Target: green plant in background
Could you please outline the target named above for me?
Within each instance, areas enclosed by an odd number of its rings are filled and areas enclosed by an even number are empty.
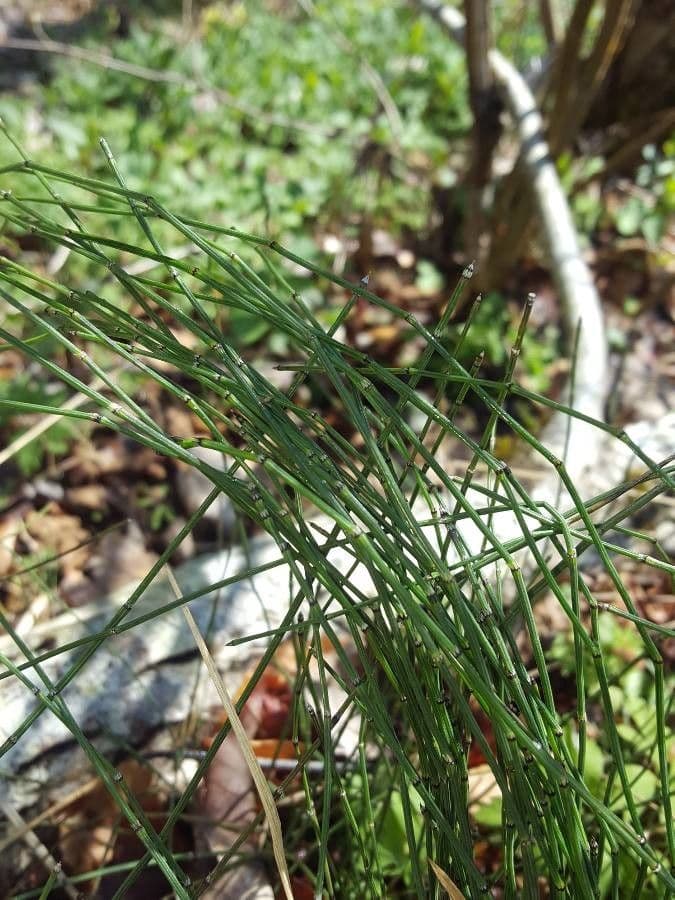
[[[72,427],[66,422],[59,422],[43,434],[30,441],[12,457],[24,477],[32,476],[42,468],[46,457],[61,456],[70,446],[73,435]],[[0,378],[0,399],[10,403],[47,404],[59,405],[66,396],[62,385],[36,378],[33,373],[23,373],[19,378],[6,381]],[[0,427],[9,423],[10,417],[5,409],[0,408]]]
[[[524,4],[509,0],[494,5],[495,29],[497,36],[497,46],[506,57],[514,61],[521,70],[534,60],[546,57],[547,45],[546,40],[541,24],[540,10],[534,4]]]
[[[170,18],[133,23],[129,37],[113,41],[115,59],[128,64],[128,70],[57,58],[52,63],[52,75],[45,84],[26,88],[35,115],[30,128],[25,116],[26,98],[3,97],[0,109],[11,130],[43,153],[47,148],[53,165],[74,165],[101,175],[101,162],[90,150],[101,132],[111,134],[130,185],[155,184],[158,199],[168,201],[178,193],[185,198],[185,214],[207,216],[214,222],[232,221],[265,232],[269,226],[279,238],[306,233],[308,223],[323,228],[346,223],[365,210],[394,229],[425,227],[429,206],[418,184],[410,182],[409,165],[432,167],[446,163],[448,137],[469,125],[464,89],[464,65],[461,51],[449,46],[434,24],[419,19],[405,5],[397,8],[380,1],[364,7],[356,2],[316,5],[315,13],[273,14],[262,5],[214,4],[203,9],[201,39],[183,45],[172,31]],[[392,135],[392,125],[360,66],[364,58],[379,72],[400,116],[400,133]],[[381,174],[373,184],[358,158],[365,154],[382,158]],[[84,46],[96,56],[109,31],[104,22]],[[351,44],[351,56],[331,38],[331,28],[339,29]],[[127,225],[124,219],[109,223],[115,234]]]
[[[55,168],[73,166],[97,176],[106,166],[92,149],[101,133],[114,135],[115,150],[131,187],[152,184],[158,199],[168,202],[180,195],[182,212],[226,225],[235,220],[240,227],[292,242],[298,253],[314,262],[326,262],[311,234],[334,230],[349,237],[363,214],[395,234],[404,229],[424,231],[430,214],[429,188],[438,167],[446,168],[449,135],[468,127],[463,54],[450,46],[434,24],[419,19],[412,10],[380,2],[369,4],[366,16],[360,3],[346,2],[335,11],[332,4],[317,4],[314,16],[301,11],[276,15],[262,5],[218,4],[203,7],[199,39],[185,44],[177,35],[178,24],[169,17],[135,17],[128,37],[109,39],[115,25],[113,12],[94,21],[79,43],[100,63],[49,56],[50,75],[42,81],[27,82],[20,95],[0,95],[0,114],[32,155],[48,156]],[[285,353],[284,336],[241,309],[222,309],[221,322],[244,345],[259,345],[266,351]],[[129,222],[106,197],[101,199],[100,227],[107,237],[123,242],[130,239]],[[361,65],[364,58],[378,71],[401,116],[397,135]],[[95,288],[100,273],[87,257],[72,254],[65,264],[70,275]],[[311,291],[306,270],[286,274],[296,288]],[[110,300],[124,303],[124,293],[111,278],[108,285]],[[348,53],[331,38],[335,28],[352,44]],[[0,163],[13,160],[11,144],[1,142]],[[115,62],[107,64],[101,46],[109,45]],[[248,261],[257,264],[257,255],[242,247]],[[185,241],[169,250],[184,251]],[[66,198],[71,188],[61,185]]]
[[[301,839],[311,833],[313,849],[306,864],[288,846],[289,863],[311,877],[316,896],[390,896],[397,879],[419,897],[438,893],[427,865],[438,864],[465,895],[538,896],[543,880],[554,897],[616,896],[625,884],[638,884],[646,897],[675,890],[669,862],[675,852],[668,753],[670,702],[659,641],[673,632],[641,617],[613,561],[616,554],[675,576],[675,566],[613,544],[612,534],[636,510],[675,485],[673,462],[657,465],[621,432],[599,422],[598,427],[628,444],[648,470],[648,491],[633,501],[622,484],[584,504],[562,464],[505,408],[509,396],[543,407],[555,404],[512,381],[482,379],[458,362],[459,341],[446,345],[447,329],[471,270],[467,270],[433,330],[361,285],[352,285],[271,239],[175,212],[152,195],[126,187],[122,172],[104,143],[113,182],[87,178],[25,160],[3,167],[1,209],[9,230],[67,249],[99,276],[82,282],[77,265],[52,278],[6,257],[0,263],[0,296],[24,321],[0,329],[0,339],[89,399],[85,409],[66,411],[51,403],[1,399],[6,410],[51,412],[106,427],[158,452],[198,468],[249,519],[273,538],[295,581],[283,627],[270,633],[268,649],[242,696],[243,703],[286,633],[315,658],[318,677],[301,668],[293,715],[293,740],[307,748],[298,759],[308,813]],[[224,726],[159,833],[111,775],[109,764],[70,715],[61,693],[103,643],[127,623],[142,586],[102,629],[87,639],[76,664],[53,685],[4,614],[1,623],[25,655],[22,667],[1,656],[8,677],[40,682],[39,707],[0,748],[4,756],[47,709],[64,721],[147,849],[116,894],[121,898],[152,860],[178,897],[189,897],[182,861],[170,852],[170,835],[229,728]],[[336,331],[360,301],[383,309],[414,331],[425,345],[418,360],[402,373],[337,340]],[[282,391],[245,358],[218,321],[235,310],[260,319],[286,338],[298,370],[289,389]],[[490,451],[498,421],[561,477],[571,508],[559,511],[535,500],[505,463]],[[111,359],[151,380],[200,420],[208,437],[167,435],[142,404],[109,374]],[[491,869],[476,850],[474,813],[467,798],[468,750],[479,747],[499,790],[502,807],[480,821],[498,853]],[[546,648],[538,632],[533,605],[547,591],[564,616],[575,680],[570,714],[553,678],[561,648]],[[288,265],[305,267],[320,291],[331,285],[343,292],[344,306],[327,328],[285,277]],[[577,559],[589,549],[596,552],[626,609],[601,611]],[[351,715],[360,722],[358,776],[342,774],[334,752],[336,732]],[[488,478],[448,474],[436,453],[446,435],[461,442]],[[457,427],[456,414],[468,395],[486,412],[487,429],[477,441]],[[304,402],[298,389],[305,381],[333,399],[341,411],[341,430]],[[369,573],[375,596],[333,565],[326,552],[337,543]],[[459,388],[447,414],[416,390],[422,378]],[[224,472],[190,453],[197,443],[221,451],[234,462]],[[509,510],[519,525],[517,535],[501,540],[492,523],[497,510]],[[42,334],[67,350],[78,372],[40,351]],[[147,576],[151,581],[205,508],[189,520]],[[336,678],[348,698],[339,710],[330,708],[328,679]],[[615,650],[619,634],[640,662],[617,666]],[[314,755],[323,760],[323,778],[314,787],[304,764]],[[328,529],[307,526],[311,509],[327,517]],[[479,529],[480,547],[473,548],[464,535],[467,522]],[[345,627],[358,661],[347,655],[336,628]],[[514,363],[525,335],[527,311],[514,339]],[[180,259],[164,249],[188,241],[191,253]],[[340,672],[324,659],[324,640],[340,659]],[[407,425],[411,408],[426,421],[420,431]],[[125,238],[105,232],[112,211]],[[526,551],[535,567],[527,578],[518,559]],[[258,273],[246,260],[259,253],[267,263]],[[491,722],[492,741],[480,723],[479,712]],[[425,438],[432,425],[439,434],[431,448]],[[225,853],[212,875],[216,877],[232,856]],[[134,274],[138,262],[154,264],[150,270]],[[624,497],[618,513],[605,509]]]
[[[175,517],[175,510],[169,497],[169,485],[164,483],[152,485],[140,485],[136,495],[136,505],[142,510],[147,511],[149,528],[153,531],[158,531],[164,526],[171,523]]]
[[[593,178],[603,172],[604,162],[601,157],[592,157],[583,161],[582,165],[574,164],[570,154],[564,154],[559,161],[559,169],[568,187],[573,190],[572,207],[578,226],[583,234],[589,235],[601,227],[610,227],[623,237],[641,236],[646,242],[650,252],[658,254],[660,245],[675,212],[675,139],[670,138],[660,147],[650,143],[642,149],[642,161],[636,169],[634,178],[618,182],[614,190],[618,198],[608,204],[603,197],[599,185]]]
[[[620,234],[625,236],[642,235],[653,251],[657,248],[675,214],[675,136],[664,143],[661,149],[651,144],[644,147],[642,152],[643,161],[638,168],[635,179],[635,194],[628,197],[614,216],[616,227]]]

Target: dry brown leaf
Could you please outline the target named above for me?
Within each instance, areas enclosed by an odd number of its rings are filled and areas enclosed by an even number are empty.
[[[195,824],[195,838],[198,844],[203,843],[212,852],[221,852],[228,849],[246,825],[252,821],[259,809],[249,770],[234,733],[230,732],[218,750],[205,776],[203,787],[198,796],[197,820]],[[240,718],[248,734],[255,730],[255,715],[246,704]]]
[[[146,549],[142,532],[137,523],[130,521],[125,528],[116,529],[105,534],[96,546],[88,562],[86,576],[81,569],[75,571],[69,570],[60,584],[60,590],[67,602],[74,606],[80,606],[101,596],[112,593],[130,583],[142,579],[158,559],[156,554]]]
[[[452,900],[466,900],[465,896],[443,869],[440,868],[433,860],[429,859],[429,864],[433,871],[438,881],[441,886]]]
[[[65,576],[73,572],[80,572],[86,564],[90,554],[90,548],[86,546],[79,547],[90,535],[79,517],[64,513],[57,503],[49,503],[39,511],[30,511],[25,518],[26,531],[38,544],[40,550],[50,555],[66,553],[59,561],[60,572]]]
[[[15,546],[18,534],[18,523],[12,520],[11,516],[0,520],[0,577],[6,576],[14,566],[15,556]]]
[[[166,431],[172,435],[183,437],[191,437],[194,433],[194,426],[191,412],[187,408],[170,405],[163,410],[164,426]]]
[[[297,759],[298,753],[303,753],[303,745],[299,744],[297,750],[295,744],[290,740],[280,740],[276,738],[251,739],[251,746],[255,754],[258,759]]]
[[[85,484],[67,489],[65,496],[65,500],[69,506],[90,510],[99,511],[107,507],[107,489],[103,484],[96,482],[97,483]]]
[[[478,807],[490,803],[492,800],[501,796],[501,791],[492,770],[488,764],[483,764],[469,770],[468,775],[468,785],[469,807],[472,812]]]
[[[60,826],[60,851],[67,870],[73,873],[80,873],[99,869],[112,861],[120,827],[124,821],[113,799],[104,784],[100,782],[95,790],[80,798],[71,806],[69,813]],[[149,800],[154,799],[153,807],[157,806],[157,798],[151,798],[148,792],[151,784],[151,774],[148,768],[133,760],[122,761],[118,767],[124,778],[126,786],[142,804],[146,811],[150,811]],[[86,893],[90,893],[96,883],[80,885]],[[140,850],[140,842],[135,839],[137,845]]]
[[[79,485],[94,481],[102,476],[129,473],[159,479],[166,477],[166,468],[162,460],[149,447],[142,447],[119,435],[106,433],[98,435],[92,440],[81,441],[75,447],[72,454],[72,462],[68,470],[71,484]]]

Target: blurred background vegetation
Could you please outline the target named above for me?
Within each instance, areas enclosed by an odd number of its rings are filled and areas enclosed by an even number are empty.
[[[398,301],[435,305],[477,248],[467,245],[467,194],[472,153],[472,116],[464,51],[414,4],[381,0],[226,2],[15,2],[0,14],[6,44],[0,53],[0,114],[33,156],[53,166],[106,179],[108,170],[97,139],[106,136],[131,187],[150,188],[160,200],[200,218],[265,234],[353,279],[373,271],[375,290]],[[558,164],[579,230],[606,295],[633,318],[646,302],[673,310],[668,222],[675,205],[675,147],[672,93],[667,77],[653,87],[671,49],[668,6],[649,0],[622,36],[620,48],[583,121],[557,147]],[[544,300],[526,349],[524,371],[536,389],[548,389],[555,375],[559,323],[532,221],[509,234],[511,207],[499,209],[500,182],[507,182],[516,150],[507,136],[497,143],[487,192],[501,261],[478,272],[486,297],[466,356],[483,347],[492,366],[504,363],[503,334],[527,290],[535,288]],[[495,43],[526,75],[550,109],[558,100],[545,97],[545,87],[553,53],[542,5],[506,0],[493,5]],[[616,3],[577,3],[589,12],[579,56],[568,76],[571,98]],[[284,351],[259,323],[236,317],[231,324],[239,340],[251,346],[267,339],[266,351]],[[648,46],[651,70],[634,73],[633,57]],[[558,0],[553,11],[565,23],[574,11],[569,0]],[[110,234],[124,241],[127,222],[111,216]],[[0,141],[0,164],[16,160],[14,148]]]

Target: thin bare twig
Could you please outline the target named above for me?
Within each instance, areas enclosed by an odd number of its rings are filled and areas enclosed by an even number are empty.
[[[466,245],[469,256],[476,258],[480,267],[484,259],[486,249],[484,240],[485,220],[483,201],[485,188],[491,178],[493,152],[499,136],[499,106],[496,95],[494,76],[487,56],[492,46],[492,30],[489,4],[484,0],[465,0],[466,27],[465,40],[469,79],[469,94],[473,116],[472,139],[472,160],[469,173],[469,191],[466,233]]]
[[[560,42],[561,32],[558,10],[553,0],[539,0],[540,17],[549,48],[554,48]]]
[[[504,274],[521,254],[528,236],[528,226],[534,213],[534,204],[532,195],[528,188],[528,175],[527,168],[520,157],[511,172],[501,185],[496,204],[489,269],[485,274],[484,282],[485,286],[500,282]],[[581,44],[589,15],[595,0],[577,0],[566,29],[564,39],[553,59],[548,78],[548,85],[541,109],[546,109],[553,103],[553,109],[548,121],[555,121],[567,115],[568,108],[576,102],[576,85],[569,75],[580,54]],[[508,229],[503,235],[498,232],[499,224],[508,214]]]
[[[606,6],[603,22],[589,59],[585,64],[573,67],[576,78],[570,79],[570,67],[559,70],[556,103],[550,122],[549,143],[555,157],[573,142],[594,100],[612,62],[623,46],[633,14],[635,0],[609,0]]]
[[[565,31],[565,36],[553,61],[547,93],[548,98],[544,102],[544,106],[548,106],[548,100],[554,97],[554,108],[552,114],[552,119],[560,115],[564,108],[565,103],[569,101],[569,74],[575,62],[580,56],[580,48],[588,19],[595,0],[577,0]],[[567,91],[563,91],[561,86],[567,82]]]

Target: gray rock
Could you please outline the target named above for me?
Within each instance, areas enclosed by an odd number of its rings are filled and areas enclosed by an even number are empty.
[[[180,462],[177,469],[175,483],[178,496],[185,512],[188,517],[194,513],[204,501],[213,488],[213,484],[206,476],[196,469]],[[215,526],[219,526],[228,535],[235,523],[236,514],[231,502],[227,496],[222,494],[211,504],[204,517],[205,521]],[[224,471],[230,466],[231,460],[223,454],[214,449],[198,447],[192,450],[193,455],[214,468]]]
[[[669,517],[656,526],[655,537],[664,551],[671,559],[675,559],[675,521]],[[671,507],[665,507],[666,514],[672,513]]]

